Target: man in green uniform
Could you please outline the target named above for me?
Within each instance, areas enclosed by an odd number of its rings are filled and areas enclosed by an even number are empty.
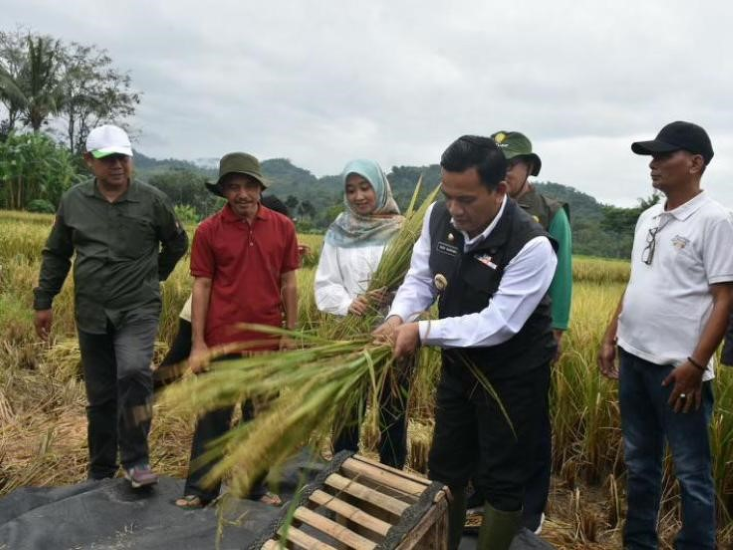
[[[114,476],[118,469],[117,452],[119,447],[121,463],[133,489],[157,483],[157,477],[150,468],[147,438],[150,424],[153,385],[151,363],[161,305],[159,282],[166,279],[187,249],[188,239],[165,195],[157,189],[132,179],[132,148],[127,134],[120,127],[105,125],[90,131],[84,158],[95,178],[70,188],[61,199],[54,226],[44,248],[38,287],[34,291],[35,328],[41,339],[48,340],[52,325],[52,300],[61,289],[69,270],[71,257],[75,254],[74,269],[75,314],[88,401],[89,479],[101,479]]]
[[[552,302],[552,322],[553,332],[558,345],[558,358],[561,353],[563,335],[569,326],[572,292],[572,237],[568,204],[556,200],[540,194],[528,180],[529,176],[538,176],[542,165],[540,157],[532,151],[531,141],[522,133],[514,131],[500,131],[491,136],[498,144],[508,162],[506,179],[508,188],[508,194],[554,238],[558,245],[557,256],[558,262],[555,274],[549,292]]]

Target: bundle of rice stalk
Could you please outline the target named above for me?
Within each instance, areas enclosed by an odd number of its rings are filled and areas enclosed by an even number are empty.
[[[193,468],[210,461],[218,461],[209,477],[210,482],[232,473],[231,487],[236,494],[246,495],[252,483],[268,470],[284,461],[305,444],[330,432],[333,426],[343,422],[343,410],[350,410],[369,395],[377,396],[391,365],[391,348],[387,345],[373,345],[368,335],[360,340],[326,341],[305,336],[304,348],[287,352],[259,355],[215,363],[210,372],[194,377],[189,377],[167,389],[162,397],[163,401],[175,410],[202,413],[254,398],[269,400],[268,406],[251,421],[240,425],[212,444],[210,449]],[[293,334],[279,329],[260,327],[262,331],[278,334]]]

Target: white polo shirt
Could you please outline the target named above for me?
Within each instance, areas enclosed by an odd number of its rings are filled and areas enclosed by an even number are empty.
[[[642,213],[636,225],[631,262],[631,275],[624,299],[618,327],[618,344],[626,351],[652,363],[679,365],[693,353],[712,311],[713,301],[708,285],[733,281],[733,219],[730,212],[703,192],[674,210],[664,211],[664,204],[657,204]],[[655,249],[649,266],[642,259],[648,259],[646,249],[651,241],[650,230],[657,228]],[[714,376],[712,358],[702,380],[711,380]]]

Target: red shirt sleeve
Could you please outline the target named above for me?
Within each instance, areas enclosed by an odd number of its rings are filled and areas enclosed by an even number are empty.
[[[191,252],[190,269],[192,277],[201,277],[213,279],[215,268],[214,254],[210,242],[211,225],[207,224],[201,224],[197,229],[194,236]]]
[[[297,235],[293,224],[289,219],[285,229],[286,235],[286,243],[282,267],[282,273],[286,273],[298,269],[300,264],[297,246]]]

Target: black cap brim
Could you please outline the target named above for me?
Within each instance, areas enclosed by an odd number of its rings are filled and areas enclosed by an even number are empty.
[[[659,140],[650,140],[648,141],[634,142],[631,146],[632,151],[636,154],[641,155],[651,155],[661,153],[668,153],[681,150],[680,146],[670,144]]]
[[[531,155],[526,155],[532,159],[532,171],[530,175],[534,176],[538,176],[540,172],[542,165],[540,157],[534,153],[529,154]]]
[[[516,159],[524,160],[530,164],[532,169],[529,175],[534,176],[538,176],[542,166],[542,162],[540,158],[537,154],[533,153],[529,153],[527,154],[518,154],[507,158],[508,162],[509,161]]]

